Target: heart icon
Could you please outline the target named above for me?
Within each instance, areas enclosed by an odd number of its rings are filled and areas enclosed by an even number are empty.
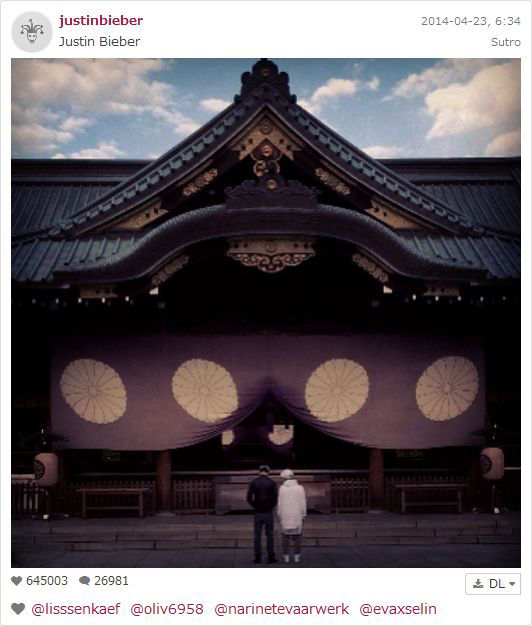
[[[22,577],[20,576],[12,576],[11,579],[14,585],[18,586],[22,580]]]
[[[11,607],[15,614],[19,615],[23,612],[25,608],[25,604],[23,603],[13,603],[11,606]]]

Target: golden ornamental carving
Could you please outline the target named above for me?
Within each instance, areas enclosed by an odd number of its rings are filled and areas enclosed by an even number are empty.
[[[232,258],[239,261],[244,265],[250,267],[256,267],[260,270],[267,273],[276,273],[287,267],[291,267],[299,265],[314,254],[283,254],[271,255],[242,253],[231,255]]]
[[[439,297],[456,297],[460,296],[460,288],[458,285],[454,284],[426,283],[426,291],[422,294],[426,296]]]
[[[233,240],[229,242],[230,247],[226,255],[247,267],[254,267],[266,273],[276,273],[287,267],[297,266],[315,255],[312,245],[313,239],[305,239],[291,240],[285,239],[275,240],[271,239],[265,240]]]
[[[112,368],[104,363],[93,359],[79,359],[71,362],[64,370],[60,381],[60,388],[64,399],[75,412],[85,420],[97,424],[105,424],[117,421],[125,413],[127,402],[127,393],[119,374]]]
[[[167,210],[161,208],[161,201],[160,200],[150,205],[148,205],[134,214],[116,224],[114,228],[121,230],[136,230],[141,228],[155,220],[168,212]]]
[[[416,401],[420,410],[426,418],[435,421],[444,421],[452,419],[466,411],[477,396],[479,383],[477,370],[474,364],[468,359],[458,356],[448,356],[435,361],[421,374],[416,387]]]
[[[359,253],[355,253],[352,257],[353,262],[363,269],[374,278],[383,284],[388,283],[389,279],[389,275],[379,266],[374,262],[365,256]]]
[[[190,196],[199,191],[205,187],[209,184],[218,176],[218,171],[215,167],[193,178],[195,179],[187,184],[183,189],[183,195]]]
[[[275,190],[279,185],[278,181],[272,178],[266,181],[266,188],[270,190],[271,191]]]
[[[253,167],[253,171],[256,176],[260,178],[269,171],[269,164],[273,171],[268,172],[271,174],[280,174],[280,166],[278,162],[274,160],[267,161],[263,159],[260,159],[255,162]],[[253,159],[253,153],[252,156]]]
[[[348,186],[341,181],[340,179],[330,172],[321,168],[315,168],[315,175],[326,185],[338,193],[346,196],[350,194],[350,190]]]
[[[187,255],[183,254],[173,260],[166,265],[155,274],[151,277],[151,286],[156,287],[160,285],[165,282],[175,273],[182,268],[188,263],[189,259]]]
[[[397,230],[406,229],[419,229],[420,225],[402,216],[389,204],[383,201],[375,199],[371,199],[371,207],[366,209],[367,213],[373,216],[380,221]]]
[[[276,175],[280,173],[280,168],[279,161],[283,155],[281,151],[274,146],[268,139],[265,139],[259,146],[251,151],[250,155],[254,162],[253,171],[256,176],[260,178],[266,174],[272,175]]]
[[[274,150],[273,146],[269,143],[267,142],[263,142],[259,148],[260,155],[266,159],[268,159],[274,155]]]
[[[267,164],[265,160],[259,160],[254,163],[253,170],[254,174],[258,177],[260,177],[264,175],[267,171]]]
[[[99,286],[97,287],[80,287],[79,297],[83,299],[101,299],[114,298],[118,296],[114,290],[114,286]]]
[[[239,160],[243,159],[262,144],[267,139],[267,143],[261,148],[263,158],[267,160],[271,158],[271,147],[274,147],[287,157],[292,160],[294,159],[294,152],[301,149],[301,144],[287,132],[282,129],[277,125],[268,117],[264,117],[249,130],[243,134],[232,144],[231,149],[239,152]]]
[[[369,380],[365,368],[360,364],[348,359],[332,359],[325,362],[314,371],[307,381],[305,392],[305,397],[308,410],[313,416],[322,421],[329,422],[336,422],[347,418],[359,411],[366,402],[369,392]]]

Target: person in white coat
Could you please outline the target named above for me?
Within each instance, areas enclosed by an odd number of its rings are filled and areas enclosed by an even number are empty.
[[[279,491],[277,511],[280,522],[284,555],[284,561],[288,563],[289,559],[290,538],[292,538],[294,546],[294,561],[299,564],[301,557],[301,547],[302,529],[303,521],[307,512],[305,490],[297,481],[294,476],[294,472],[290,469],[286,469],[281,472],[280,477],[285,480]]]

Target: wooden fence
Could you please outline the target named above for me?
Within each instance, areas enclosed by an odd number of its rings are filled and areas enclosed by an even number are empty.
[[[331,512],[335,513],[348,512],[355,512],[367,510],[369,506],[369,499],[368,478],[367,474],[363,476],[357,475],[343,475],[331,477]]]
[[[25,517],[40,513],[67,513],[71,516],[81,516],[81,495],[75,491],[81,487],[145,487],[149,489],[145,497],[145,511],[152,514],[155,510],[155,480],[121,480],[99,479],[97,480],[82,480],[70,482],[65,490],[59,492],[53,488],[48,490],[40,487],[30,480],[24,482],[18,481],[12,483],[12,517],[17,518]],[[97,505],[116,504],[129,504],[130,495],[103,495],[94,497],[93,503]]]
[[[360,471],[359,472],[342,475],[335,474],[331,475],[331,512],[351,512],[364,511],[369,508],[369,477],[368,472]],[[449,485],[468,482],[467,477],[447,471],[436,472],[432,470],[404,471],[387,470],[385,474],[385,496],[386,508],[391,511],[399,510],[398,491],[395,487],[400,484],[434,484]],[[435,492],[426,494],[426,498],[432,500],[439,497],[445,499],[448,494]],[[467,493],[465,496],[463,508],[467,509],[468,503]],[[422,499],[425,494],[420,494]]]
[[[107,488],[116,487],[120,488],[131,487],[138,487],[147,488],[148,490],[144,497],[144,508],[145,514],[151,514],[155,512],[155,479],[125,479],[115,480],[104,478],[106,479],[88,480],[84,479],[82,480],[70,482],[66,492],[63,496],[64,500],[59,496],[57,500],[58,509],[66,512],[71,511],[75,515],[81,515],[81,495],[75,491],[83,487],[103,487]],[[136,495],[105,495],[91,496],[91,501],[94,506],[119,505],[127,505],[131,503],[132,498],[136,499]]]
[[[49,509],[49,493],[44,489],[29,481],[24,482],[16,482],[12,483],[11,496],[11,508],[13,517],[18,518],[46,513]]]
[[[386,509],[397,512],[400,508],[399,495],[396,485],[413,484],[428,484],[449,485],[463,483],[468,483],[468,476],[446,472],[433,472],[429,470],[427,471],[418,471],[410,473],[391,473],[385,476],[385,493]],[[416,498],[420,502],[437,502],[439,497],[442,501],[446,501],[450,498],[446,489],[441,492],[435,491],[420,491]],[[464,493],[464,498],[463,502],[464,510],[467,510],[469,505],[469,498],[467,493]],[[435,506],[434,510],[441,511],[441,507]],[[427,506],[423,510],[429,510]]]
[[[29,479],[12,482],[12,516],[17,518],[50,512],[60,512],[76,516],[81,514],[81,496],[75,491],[81,487],[143,487],[148,489],[145,499],[145,510],[148,515],[156,511],[155,477],[114,479],[110,477],[103,477],[80,479],[69,483],[67,488],[60,493],[54,487],[48,491],[36,485]],[[172,487],[173,510],[180,514],[193,513],[214,513],[215,505],[214,472],[207,474],[174,477]],[[359,470],[351,472],[330,472],[331,511],[335,513],[366,511],[369,507],[368,471]],[[394,512],[399,509],[397,484],[441,484],[468,483],[468,477],[448,470],[386,470],[385,475],[385,488],[386,508]],[[512,471],[507,471],[503,480],[498,483],[498,501],[501,506],[514,510],[520,510],[520,472],[518,467]],[[464,511],[471,505],[470,493],[464,492]],[[127,498],[128,496],[105,495],[100,498],[112,498],[112,503],[117,504],[117,498]],[[433,492],[426,496],[433,499],[438,492]],[[441,498],[447,497],[443,490]],[[489,486],[483,483],[484,490]]]
[[[214,479],[206,477],[204,478],[193,478],[177,479],[173,481],[173,506],[175,511],[181,514],[186,513],[214,513]]]

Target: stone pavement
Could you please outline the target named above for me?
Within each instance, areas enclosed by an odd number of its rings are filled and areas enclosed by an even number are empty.
[[[472,569],[514,567],[520,567],[520,545],[457,545],[449,544],[436,546],[368,546],[307,548],[302,550],[302,563],[253,564],[252,550],[240,548],[213,548],[170,550],[126,550],[87,552],[57,551],[39,551],[19,553],[13,558],[13,567],[36,568],[64,568],[68,567],[107,568],[271,568],[285,567],[332,568],[425,568],[466,567]]]
[[[12,562],[14,567],[140,567],[144,568],[177,567],[256,567],[260,568],[293,567],[335,568],[342,567],[408,567],[425,568],[444,567],[493,568],[520,567],[520,513],[508,513],[498,516],[486,514],[401,514],[385,513],[380,515],[360,514],[310,515],[305,522],[302,563],[253,564],[252,516],[172,516],[168,517],[72,519],[48,521],[26,519],[12,521],[13,551]],[[277,555],[281,556],[279,536],[276,532]]]

